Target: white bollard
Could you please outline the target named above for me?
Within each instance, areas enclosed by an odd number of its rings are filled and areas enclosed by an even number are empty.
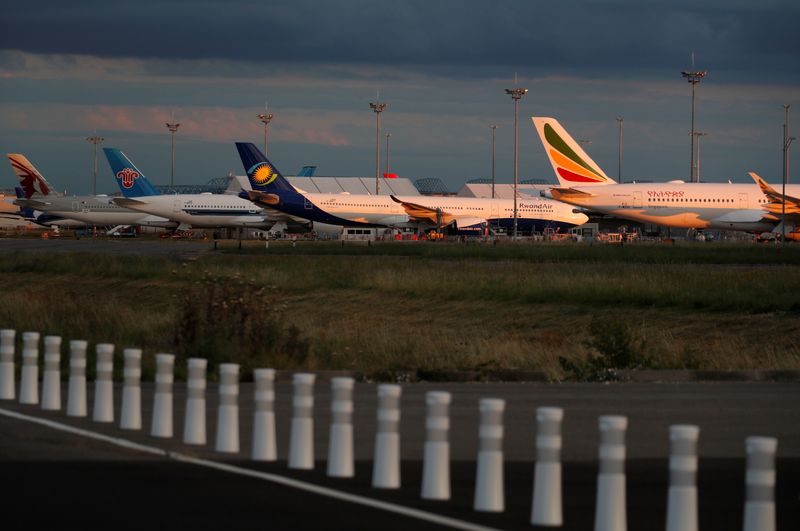
[[[537,434],[536,439],[537,455],[535,467],[531,524],[546,526],[563,526],[562,491],[562,476],[561,455],[562,443],[561,428],[564,412],[563,408],[551,407],[540,407],[536,409],[537,427]]]
[[[488,398],[479,400],[480,418],[479,436],[480,444],[477,463],[476,484],[474,496],[474,510],[485,512],[501,512],[505,510],[503,443],[504,432],[503,421],[503,415],[505,408],[505,400]]]
[[[253,436],[252,459],[258,461],[277,461],[276,430],[275,423],[274,404],[275,396],[274,387],[275,369],[256,369],[254,373],[255,401]]]
[[[70,350],[70,368],[68,384],[67,405],[67,415],[74,417],[87,417],[87,404],[86,371],[87,363],[86,354],[88,343],[84,340],[72,340],[69,342]]]
[[[200,358],[189,358],[187,362],[188,367],[187,382],[187,397],[184,423],[183,442],[187,444],[206,445],[206,402],[205,393],[207,382],[206,374],[207,368],[207,360]]]
[[[670,479],[668,494],[666,531],[698,531],[698,508],[696,478],[698,465],[697,454],[697,444],[699,436],[699,427],[692,425],[672,425],[670,429],[670,459],[669,463]]]
[[[44,410],[61,410],[61,389],[60,372],[61,344],[62,338],[58,336],[45,336],[43,341],[45,349],[41,407]]]
[[[375,441],[375,450],[373,467],[372,486],[376,488],[395,489],[399,488],[401,483],[400,468],[400,442],[399,435],[401,386],[393,384],[382,384],[376,387],[379,401],[377,412],[377,429]]]
[[[309,470],[314,468],[314,437],[313,410],[314,402],[313,387],[316,378],[314,374],[306,373],[298,373],[293,375],[294,394],[293,399],[293,417],[291,422],[288,467],[294,469],[305,469]]]
[[[11,400],[15,399],[15,369],[14,360],[16,331],[12,329],[0,329],[0,399],[7,400]]]
[[[764,437],[748,437],[745,442],[747,457],[746,486],[746,498],[744,514],[744,531],[776,531],[776,519],[774,493],[776,480],[775,459],[778,442],[776,438]]]
[[[327,475],[331,477],[349,478],[354,476],[353,433],[352,417],[353,413],[353,403],[352,396],[354,385],[354,379],[349,377],[336,377],[331,380],[332,397],[331,406],[331,413],[332,417],[329,440]]]
[[[450,499],[450,482],[449,463],[450,453],[448,436],[449,432],[449,405],[451,401],[451,393],[432,391],[426,393],[427,414],[426,423],[426,441],[424,447],[424,454],[422,488],[421,496],[423,499],[446,500]]]
[[[141,409],[141,357],[142,353],[141,349],[132,348],[128,348],[123,350],[124,364],[124,368],[123,373],[124,381],[122,393],[122,402],[120,428],[132,430],[139,430],[142,428]]]
[[[174,364],[175,356],[172,354],[160,353],[156,355],[156,366],[155,387],[153,409],[153,413],[151,425],[151,435],[155,437],[169,438],[173,437],[173,396]]]
[[[113,356],[115,348],[113,344],[103,343],[96,344],[96,353],[97,357],[96,362],[95,388],[93,408],[93,421],[98,422],[114,422],[113,377]]]
[[[239,384],[239,364],[225,363],[219,366],[220,373],[219,396],[219,401],[215,451],[223,453],[239,453],[239,413],[238,406]]]
[[[626,505],[626,493],[625,460],[626,455],[625,436],[627,425],[627,418],[623,416],[600,416],[599,421],[600,438],[599,453],[599,470],[597,486],[597,500],[594,531],[623,531],[627,530]]]
[[[19,400],[21,404],[39,404],[38,378],[38,368],[39,348],[38,344],[40,336],[38,332],[23,332],[23,339],[22,364],[21,372],[20,393]]]

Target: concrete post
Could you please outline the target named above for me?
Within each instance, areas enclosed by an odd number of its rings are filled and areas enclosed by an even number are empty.
[[[141,406],[141,359],[142,353],[141,349],[133,348],[128,348],[123,350],[124,363],[122,401],[120,429],[138,430],[142,429]]]
[[[276,429],[275,424],[274,404],[275,398],[274,386],[275,369],[256,369],[254,373],[255,387],[255,406],[252,453],[252,459],[258,461],[277,461]]]
[[[12,400],[16,398],[15,387],[15,366],[14,362],[15,348],[15,341],[16,331],[12,329],[2,329],[0,332],[0,399],[5,400]]]
[[[113,377],[113,364],[114,344],[101,343],[96,345],[96,368],[95,389],[93,409],[93,421],[98,422],[114,422]]]
[[[20,394],[19,400],[21,404],[39,404],[38,377],[39,340],[40,336],[38,332],[23,332],[23,338],[22,367],[21,371]]]
[[[183,439],[185,444],[206,445],[206,401],[205,394],[207,382],[206,374],[207,368],[207,360],[200,358],[189,358],[187,362],[188,367],[187,382],[187,395]]]
[[[377,419],[377,430],[375,442],[375,450],[373,466],[372,486],[376,488],[396,489],[400,487],[401,482],[400,467],[400,449],[399,426],[401,413],[400,408],[400,402],[402,391],[401,386],[393,384],[382,384],[377,387],[378,400]]]
[[[505,507],[504,481],[503,439],[504,435],[503,418],[505,407],[505,400],[488,398],[479,400],[480,418],[479,436],[480,444],[477,463],[476,483],[474,497],[474,510],[485,512],[503,512]]]
[[[561,456],[562,442],[561,429],[564,412],[563,408],[551,407],[539,407],[536,412],[537,424],[537,435],[536,439],[537,455],[535,467],[531,524],[546,526],[563,526],[562,491],[562,475]]]
[[[313,388],[316,375],[308,373],[298,373],[293,375],[294,394],[293,399],[293,416],[291,424],[291,428],[288,467],[294,469],[314,469],[313,411],[314,401]]]
[[[240,448],[239,435],[239,413],[238,406],[239,384],[239,364],[226,363],[220,365],[219,403],[215,451],[223,453],[238,453]]]
[[[626,510],[626,494],[625,461],[626,454],[625,439],[627,424],[627,418],[623,416],[600,416],[599,421],[600,438],[599,453],[599,470],[597,488],[597,500],[594,531],[626,531],[627,527]]]
[[[426,394],[427,413],[426,426],[426,441],[424,446],[422,490],[421,495],[423,499],[446,500],[450,499],[449,446],[449,405],[451,401],[451,393],[432,391]]]
[[[43,341],[45,349],[41,408],[44,410],[51,410],[56,411],[61,409],[61,387],[60,374],[61,344],[62,338],[59,336],[45,336]]]
[[[329,439],[327,475],[331,477],[349,478],[354,476],[353,435],[352,417],[353,413],[353,403],[352,396],[354,385],[354,379],[349,377],[338,377],[331,380],[332,397],[331,406],[331,412],[332,416]]]
[[[175,356],[172,354],[161,353],[156,355],[156,364],[157,366],[152,421],[151,424],[151,435],[155,437],[171,438],[173,435],[173,397],[174,363]]]
[[[72,340],[69,342],[70,350],[70,368],[68,384],[67,407],[67,415],[74,417],[87,417],[87,393],[86,382],[87,352],[88,342],[84,340]]]
[[[696,478],[698,465],[697,454],[697,444],[699,436],[699,427],[691,425],[672,425],[670,429],[670,483],[668,493],[667,516],[666,531],[698,531],[698,512]]]
[[[778,442],[776,438],[762,437],[748,437],[745,442],[747,457],[746,486],[746,498],[743,531],[776,531],[776,519],[774,493],[776,480],[775,459]]]

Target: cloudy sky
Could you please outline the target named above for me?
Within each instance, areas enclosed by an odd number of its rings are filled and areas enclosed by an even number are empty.
[[[578,139],[591,141],[585,148],[610,176],[617,176],[618,116],[624,117],[623,178],[649,180],[688,179],[691,87],[679,74],[690,67],[694,50],[698,68],[710,71],[697,90],[696,130],[710,133],[701,140],[701,173],[705,181],[747,181],[746,171],[755,170],[773,182],[781,178],[783,103],[794,104],[792,119],[800,132],[800,4],[795,0],[617,0],[540,2],[495,0],[190,1],[186,0],[9,1],[0,20],[0,144],[4,152],[24,152],[55,186],[76,194],[91,192],[92,148],[85,138],[95,131],[106,139],[104,146],[122,148],[155,183],[169,183],[171,138],[164,124],[173,115],[181,124],[177,137],[175,182],[188,184],[243,171],[233,141],[263,142],[263,126],[256,117],[267,101],[275,117],[270,127],[269,157],[287,175],[313,163],[322,175],[374,175],[375,117],[368,106],[378,92],[389,108],[382,114],[382,131],[391,133],[391,171],[410,178],[440,177],[454,190],[466,180],[491,176],[491,124],[497,124],[497,173],[499,182],[513,181],[513,102],[503,91],[517,83],[530,91],[520,104],[520,178],[553,178],[529,116],[555,116]],[[98,191],[115,191],[110,171],[102,154],[99,159]],[[16,180],[8,164],[0,164],[0,189],[13,187]]]

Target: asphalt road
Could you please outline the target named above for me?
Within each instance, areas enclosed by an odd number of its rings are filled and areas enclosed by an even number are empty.
[[[405,384],[402,405],[403,488],[398,491],[378,491],[369,487],[375,420],[375,385],[357,383],[355,393],[356,479],[346,480],[325,478],[330,395],[328,382],[319,380],[316,386],[315,451],[318,462],[315,471],[289,471],[286,467],[292,385],[278,382],[276,404],[279,456],[278,463],[255,463],[249,460],[253,386],[243,383],[240,399],[242,454],[235,456],[217,454],[210,448],[190,448],[176,440],[155,439],[148,435],[153,384],[143,385],[143,432],[134,432],[7,401],[0,402],[0,408],[188,455],[271,473],[488,526],[509,529],[528,529],[532,490],[536,406],[549,405],[565,407],[563,437],[565,529],[592,529],[596,475],[597,415],[620,414],[629,416],[627,476],[629,529],[661,529],[665,523],[669,424],[690,423],[700,425],[699,507],[701,529],[741,529],[744,494],[744,438],[751,435],[778,436],[777,495],[778,529],[798,529],[800,518],[800,385],[788,383],[572,384]],[[16,528],[130,528],[257,529],[399,529],[436,527],[431,523],[306,492],[262,480],[214,470],[127,449],[0,415],[0,464],[3,481],[14,487],[3,494],[4,518],[25,523]],[[471,511],[477,446],[477,401],[485,396],[507,399],[505,445],[507,510],[499,515],[478,514]],[[419,501],[426,390],[451,390],[452,501],[444,502]],[[183,382],[175,387],[175,433],[181,434],[185,395]],[[209,442],[215,434],[216,388],[210,385],[208,396]],[[120,388],[115,393],[118,420]]]

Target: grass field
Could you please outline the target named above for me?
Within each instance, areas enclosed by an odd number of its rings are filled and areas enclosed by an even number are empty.
[[[234,241],[220,251],[191,260],[159,256],[123,257],[83,254],[14,254],[0,257],[4,288],[0,326],[118,344],[119,348],[138,345],[150,356],[161,351],[243,364],[245,374],[258,365],[286,369],[348,369],[380,379],[396,379],[421,370],[544,370],[551,379],[591,378],[600,370],[615,367],[730,369],[800,367],[800,246],[702,244],[625,246],[558,244],[491,245],[408,242],[366,245],[313,242],[252,244],[239,251]],[[181,242],[163,242],[179,250]]]

